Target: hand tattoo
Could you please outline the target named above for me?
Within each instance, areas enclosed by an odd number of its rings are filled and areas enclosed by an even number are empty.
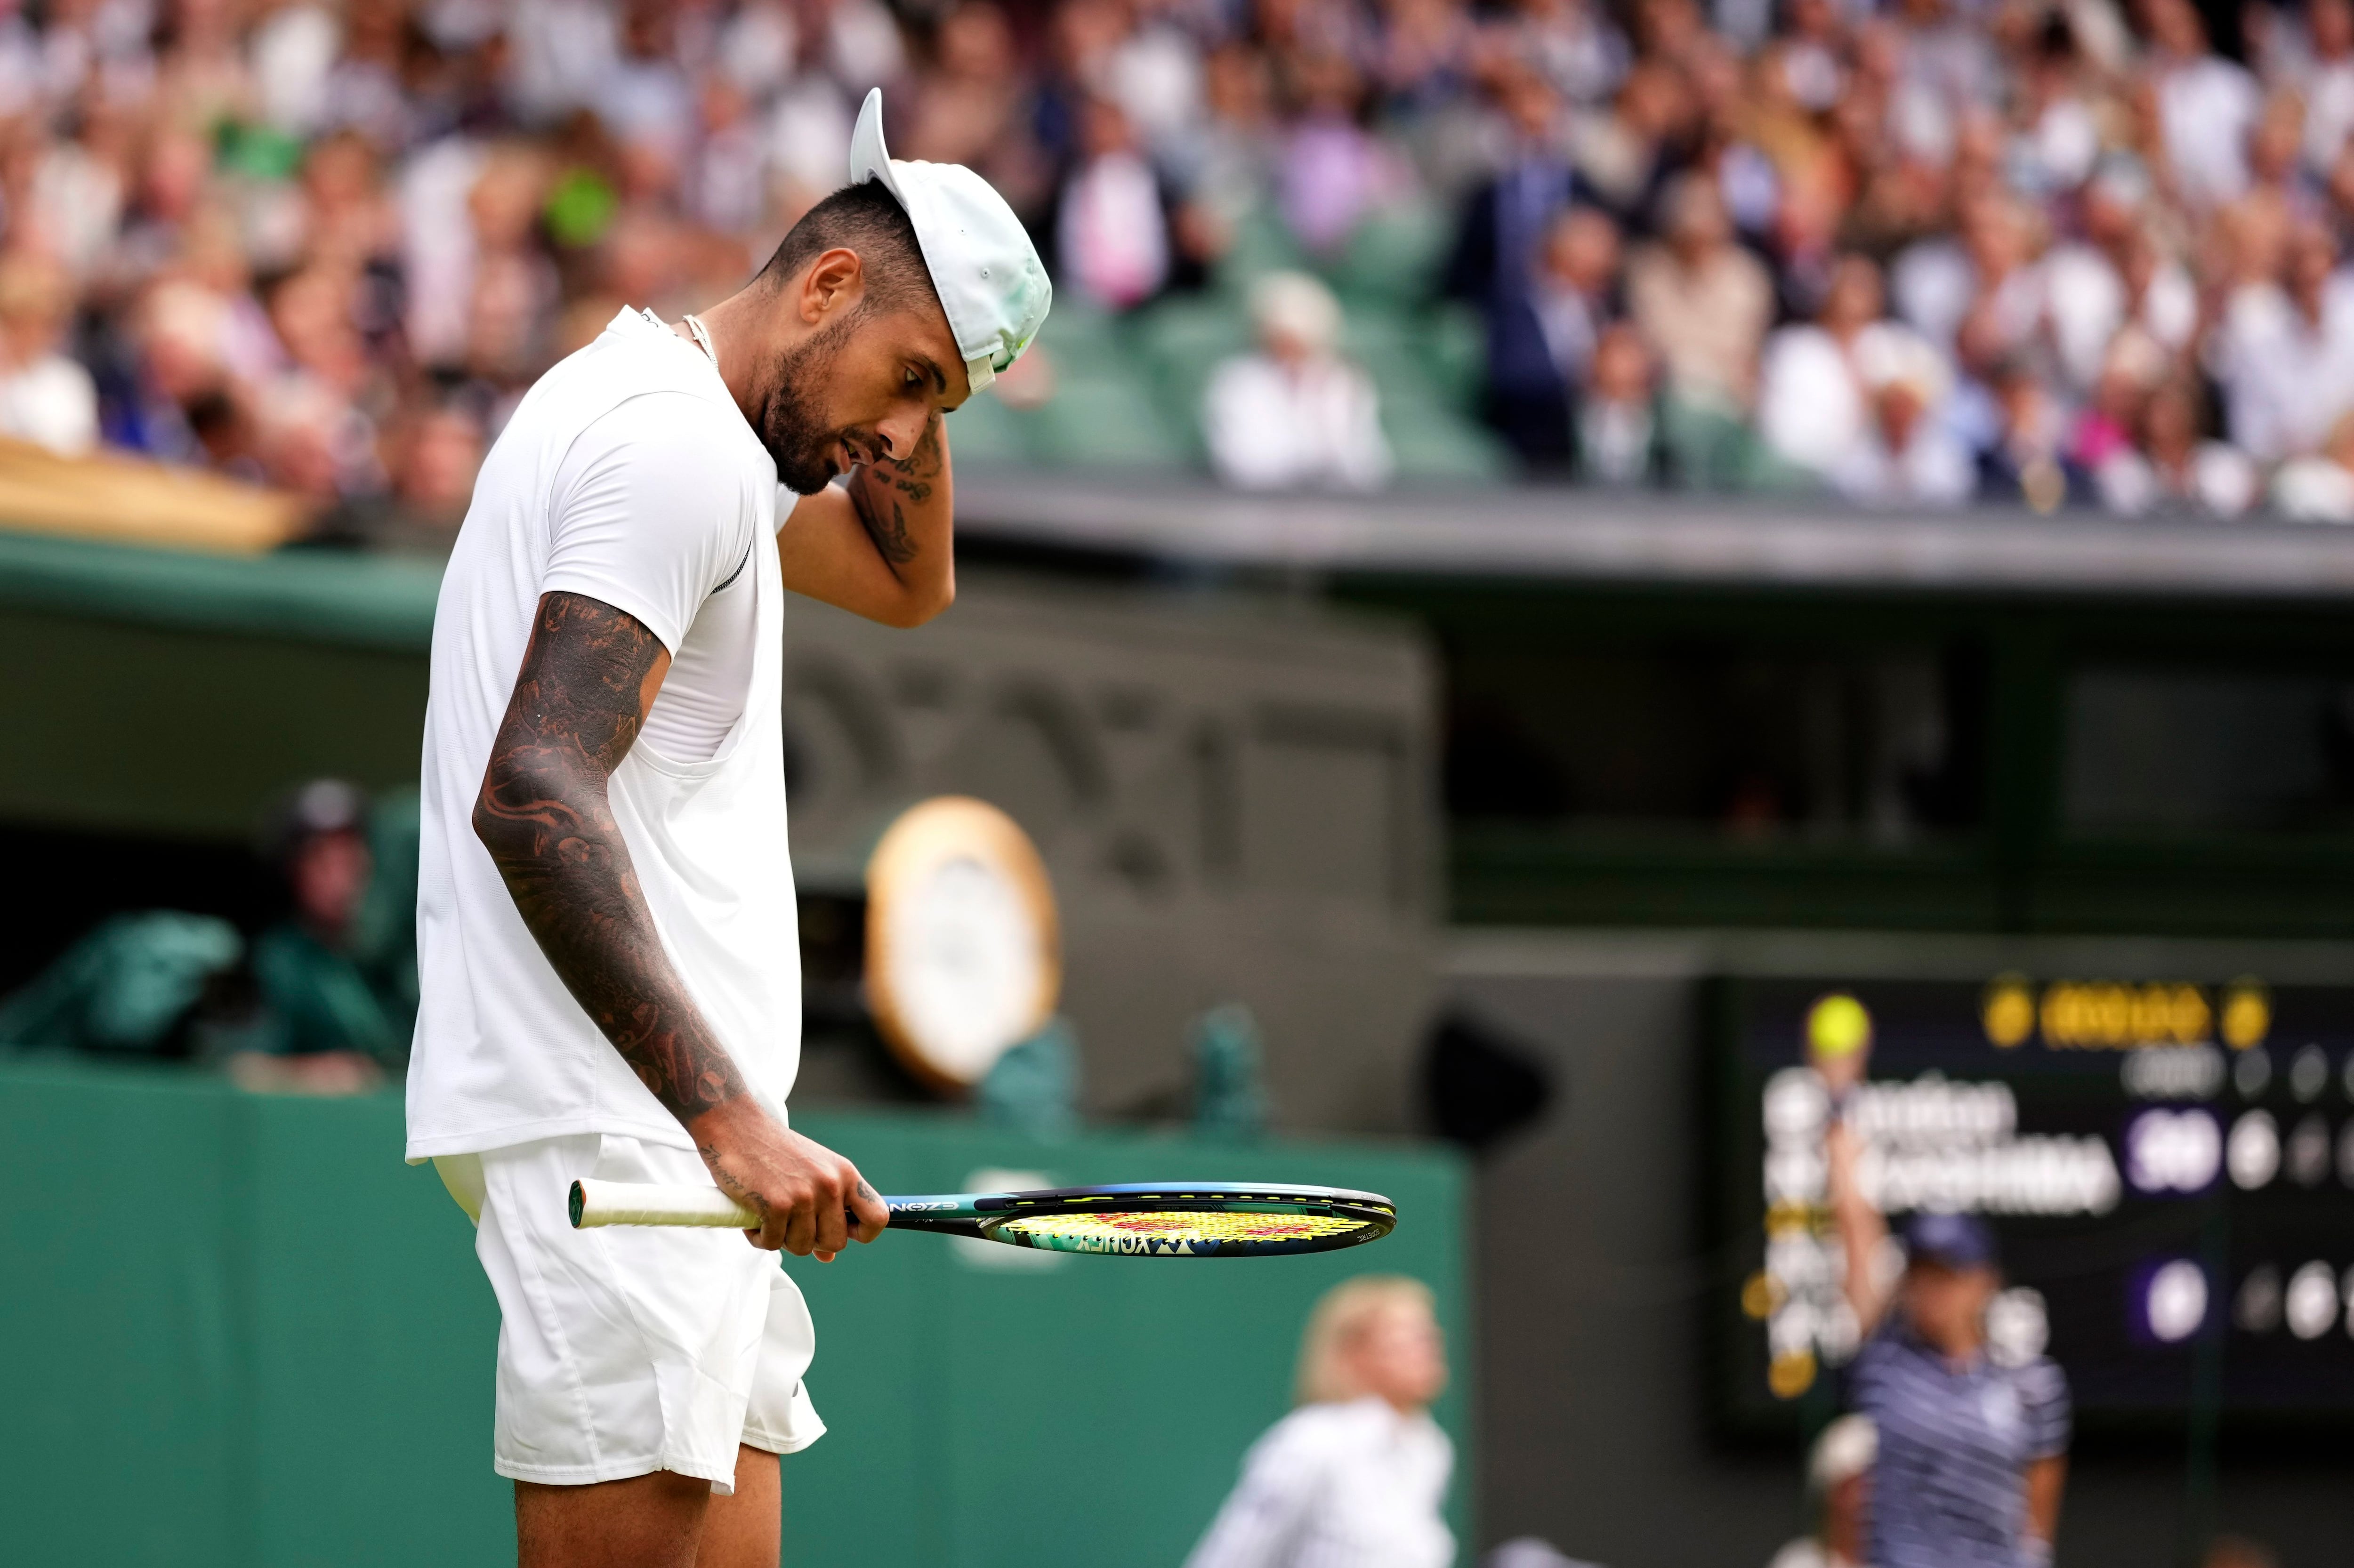
[[[492,855],[527,927],[567,989],[650,1090],[682,1123],[745,1092],[742,1075],[695,1007],[664,952],[609,803],[608,780],[638,736],[649,682],[664,650],[636,619],[588,597],[559,592],[543,597],[510,705],[500,727],[472,816],[473,829]]]

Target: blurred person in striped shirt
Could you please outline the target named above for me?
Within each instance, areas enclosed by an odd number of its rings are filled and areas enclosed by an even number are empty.
[[[2063,1488],[2073,1410],[2064,1372],[2046,1356],[1999,1354],[1989,1343],[1986,1318],[2001,1284],[1994,1235],[1982,1219],[1963,1213],[1915,1213],[1903,1228],[1903,1266],[1893,1281],[1880,1262],[1889,1238],[1886,1223],[1856,1180],[1861,1139],[1842,1120],[1827,1137],[1830,1207],[1846,1257],[1844,1291],[1863,1339],[1848,1372],[1848,1401],[1877,1431],[1865,1560],[1875,1568],[2049,1568]]]
[[[1246,1455],[1241,1478],[1185,1568],[1446,1568],[1455,1561],[1455,1541],[1439,1513],[1452,1469],[1452,1445],[1426,1412],[1447,1381],[1443,1340],[1427,1287],[1401,1276],[1362,1276],[1334,1287],[1314,1307],[1303,1339],[1294,1410],[1262,1436]]]

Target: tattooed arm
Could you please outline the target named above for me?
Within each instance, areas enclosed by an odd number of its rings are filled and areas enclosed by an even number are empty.
[[[692,1136],[719,1186],[765,1216],[754,1245],[830,1257],[852,1236],[871,1241],[887,1216],[850,1161],[781,1127],[760,1104],[686,991],[661,943],[609,801],[609,777],[631,747],[671,660],[655,636],[632,617],[587,596],[556,591],[540,599],[526,652],[473,810],[472,827],[492,855],[524,921],[568,991],[651,1092]],[[858,1211],[854,1228],[845,1222],[845,1208]]]
[[[852,471],[846,482],[801,500],[778,538],[785,587],[882,623],[905,628],[921,625],[951,603],[955,592],[952,542],[953,489],[946,431],[936,411],[908,458],[899,461],[876,451]]]

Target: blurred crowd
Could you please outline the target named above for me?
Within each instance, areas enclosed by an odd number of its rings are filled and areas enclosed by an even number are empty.
[[[1407,315],[1477,320],[1479,342],[1460,398],[1522,471],[1610,485],[1834,492],[1864,503],[1947,505],[1974,500],[2354,519],[2354,4],[2144,0],[11,0],[0,25],[0,432],[72,452],[101,443],[269,482],[362,520],[380,510],[445,525],[461,512],[481,453],[533,376],[631,303],[672,315],[729,292],[842,171],[858,97],[882,84],[897,155],[970,164],[1001,188],[1036,233],[1066,320],[1002,392],[1012,407],[1051,397],[1057,331],[1143,318],[1178,294],[1223,302],[1244,342],[1185,389],[1195,454],[1236,485],[1371,488],[1399,471],[1421,415],[1398,406],[1392,338],[1362,330],[1345,278],[1374,233],[1406,234]]]

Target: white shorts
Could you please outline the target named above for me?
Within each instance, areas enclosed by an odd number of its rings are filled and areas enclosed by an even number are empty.
[[[642,1182],[712,1184],[698,1154],[624,1136],[590,1134],[542,1140],[434,1161],[455,1199],[477,1218],[477,1252],[501,1308],[494,1422],[494,1470],[504,1477],[546,1484],[588,1484],[663,1470],[709,1479],[718,1494],[732,1492],[738,1444],[783,1455],[807,1446],[824,1432],[801,1381],[814,1351],[813,1324],[799,1290],[774,1254],[752,1248],[737,1230],[622,1227],[573,1230],[566,1210],[569,1183],[582,1177]]]

